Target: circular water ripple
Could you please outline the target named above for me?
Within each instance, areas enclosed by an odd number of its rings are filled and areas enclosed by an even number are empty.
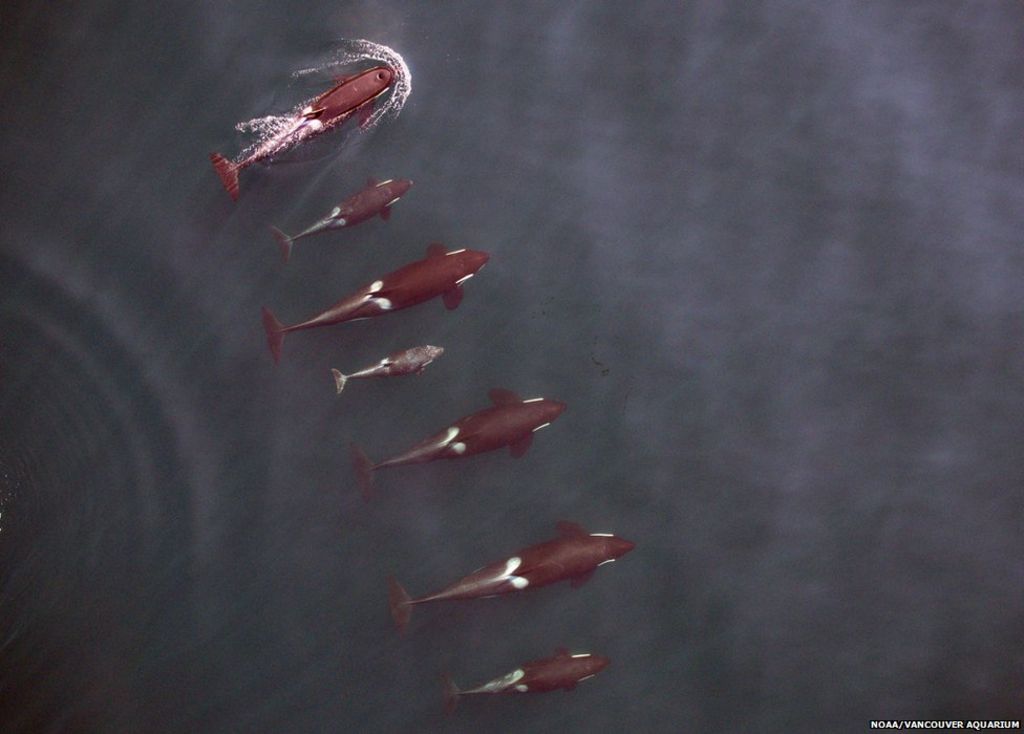
[[[101,319],[55,283],[5,257],[0,257],[0,452],[0,658],[0,686],[17,728],[126,726],[128,721],[110,721],[110,716],[127,716],[142,678],[126,661],[144,644],[145,631],[171,621],[142,597],[189,565],[191,542],[188,475],[178,454],[173,429],[137,361]],[[183,611],[180,597],[166,607]],[[109,701],[123,695],[125,706]]]

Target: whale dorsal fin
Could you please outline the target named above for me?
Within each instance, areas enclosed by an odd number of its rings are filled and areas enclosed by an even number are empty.
[[[452,310],[456,309],[460,304],[463,297],[463,289],[457,285],[456,286],[446,291],[442,295],[442,299],[447,309]]]
[[[564,520],[558,522],[556,526],[561,536],[568,537],[589,537],[589,533],[581,526],[579,524]]]
[[[501,406],[512,405],[522,403],[521,397],[514,392],[510,390],[502,388],[494,388],[489,391],[489,396],[494,405]]]
[[[442,243],[436,242],[428,244],[427,251],[427,257],[437,257],[446,255],[448,251]]]

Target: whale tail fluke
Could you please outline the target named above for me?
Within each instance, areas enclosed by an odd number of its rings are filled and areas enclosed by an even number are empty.
[[[360,491],[364,500],[368,502],[372,496],[373,488],[373,478],[374,464],[360,447],[352,443],[350,452]]]
[[[389,588],[389,604],[392,618],[400,634],[403,633],[411,617],[411,599],[408,594],[393,576],[388,578]]]
[[[287,264],[291,254],[293,243],[293,238],[288,236],[279,229],[273,226],[269,227],[276,241],[281,254],[283,263]]]
[[[332,368],[331,372],[334,378],[336,386],[336,394],[340,395],[342,392],[348,379],[348,375],[345,375],[338,370]]]
[[[448,673],[442,673],[443,698],[444,712],[450,716],[456,709],[461,692],[452,680]]]
[[[275,364],[279,363],[285,327],[280,323],[269,309],[264,306],[262,309],[262,322],[267,337],[268,345],[272,354]]]
[[[235,202],[239,197],[239,183],[238,176],[239,166],[233,163],[218,153],[215,152],[210,154],[210,160],[214,168],[221,180],[223,186]]]

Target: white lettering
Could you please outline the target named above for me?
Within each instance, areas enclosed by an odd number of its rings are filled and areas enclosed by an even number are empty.
[[[933,729],[938,730],[961,729],[979,730],[986,729],[1021,729],[1020,721],[1014,720],[870,720],[869,729],[887,729],[904,730]]]

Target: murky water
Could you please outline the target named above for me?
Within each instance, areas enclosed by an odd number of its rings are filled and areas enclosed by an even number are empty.
[[[70,9],[30,1],[2,10],[0,57],[0,641],[0,728],[4,731],[403,731],[864,731],[870,718],[1022,716],[1024,425],[1024,13],[1017,4],[824,4],[405,3],[78,5]],[[370,39],[400,52],[414,86],[403,111],[367,132],[242,174],[242,199],[233,205],[206,160],[211,150],[239,151],[237,122],[285,112],[304,97],[294,72],[321,66],[343,38]],[[511,598],[419,608],[404,639],[392,630],[385,600],[389,573],[417,594],[552,534],[560,518],[636,540],[637,549],[576,591],[562,585]],[[506,453],[382,472],[372,504],[360,501],[347,452],[355,439],[379,459],[484,406],[493,386],[564,400],[570,407],[518,461]],[[259,322],[262,304],[288,322],[308,317],[357,287],[422,256],[431,240],[492,253],[455,312],[436,302],[372,320],[290,335],[275,368]],[[610,656],[612,666],[571,693],[467,700],[450,721],[441,716],[441,671],[469,687],[565,646]],[[284,268],[267,225],[297,231],[373,178],[415,180],[389,220],[302,241]],[[351,371],[418,343],[447,350],[422,376],[353,383],[336,399],[330,367]]]

